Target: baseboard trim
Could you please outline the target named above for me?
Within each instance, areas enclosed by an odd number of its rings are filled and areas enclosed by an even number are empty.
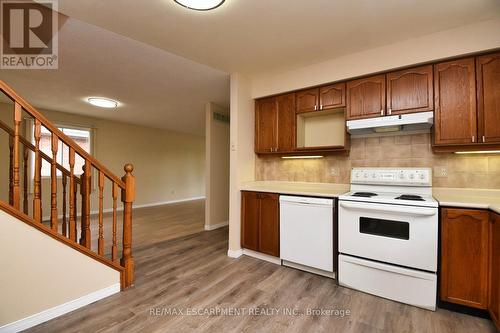
[[[19,332],[35,326],[75,310],[92,303],[112,295],[120,292],[120,284],[118,283],[102,289],[68,302],[43,311],[38,313],[0,327],[0,332],[2,333]]]
[[[241,249],[233,251],[233,250],[228,249],[227,256],[228,254],[228,257],[234,258],[238,258],[242,256],[243,252],[243,250]]]
[[[205,224],[204,229],[207,231],[215,230],[229,225],[229,221],[227,221],[225,222],[213,225],[211,225]]]
[[[258,259],[273,263],[279,265],[281,265],[281,259],[276,257],[265,254],[251,250],[247,249],[243,249],[243,253],[241,254],[248,256]]]
[[[175,200],[159,202],[146,204],[137,205],[133,205],[134,210],[135,209],[151,207],[166,205],[171,204],[180,203],[199,200],[206,199],[206,197],[204,196],[200,196],[198,197],[193,197]],[[109,213],[113,211],[112,207],[107,209],[103,209],[103,213]],[[98,210],[94,210],[89,213],[92,215],[96,215],[100,212]],[[48,221],[52,217],[48,216],[43,216],[42,219],[44,221]],[[123,211],[123,207],[117,207],[117,211]],[[63,217],[62,213],[57,218],[61,220]],[[77,214],[77,217],[81,217],[81,214]]]

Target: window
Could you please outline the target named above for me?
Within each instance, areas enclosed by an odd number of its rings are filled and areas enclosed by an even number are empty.
[[[58,127],[62,132],[72,139],[89,154],[91,153],[91,136],[92,132],[91,129],[86,128],[68,127]],[[52,158],[52,138],[52,133],[44,127],[42,126],[41,131],[40,150]],[[59,140],[57,156],[56,159],[57,163],[69,170],[69,147],[61,141]],[[76,153],[75,158],[74,175],[80,175],[83,173],[82,168],[85,160]],[[42,161],[41,176],[44,177],[51,177],[51,167],[49,163]],[[60,176],[60,172],[58,171],[57,175]]]

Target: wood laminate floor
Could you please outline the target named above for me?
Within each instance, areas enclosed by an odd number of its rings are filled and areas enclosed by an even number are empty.
[[[488,320],[442,310],[433,312],[394,302],[338,286],[334,280],[244,256],[238,259],[227,258],[228,228],[207,232],[203,231],[203,201],[166,206],[136,210],[134,222],[136,273],[135,287],[30,329],[29,332],[232,332],[476,332],[495,332],[492,323]],[[329,309],[331,313],[308,314],[308,309]],[[227,311],[224,315],[215,311]],[[207,314],[203,311],[214,311]]]

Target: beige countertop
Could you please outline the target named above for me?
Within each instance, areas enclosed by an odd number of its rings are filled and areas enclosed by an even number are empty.
[[[342,194],[349,192],[350,184],[344,184],[316,183],[308,182],[267,181],[254,181],[242,183],[241,190],[264,192],[284,194],[335,198]],[[440,206],[466,208],[489,209],[500,214],[500,190],[484,189],[448,188],[433,188],[433,195],[438,202]]]
[[[324,197],[337,197],[342,194],[348,192],[350,185],[348,184],[313,183],[311,182],[297,182],[275,181],[255,181],[253,182],[247,182],[242,184],[241,189],[242,190],[264,192],[297,195]]]
[[[485,209],[490,209],[500,214],[500,190],[482,189],[447,188],[433,188],[433,195],[440,205],[440,206]]]

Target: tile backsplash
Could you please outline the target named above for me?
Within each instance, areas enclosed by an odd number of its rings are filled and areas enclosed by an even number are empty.
[[[276,157],[256,157],[256,180],[323,182],[331,183],[348,184],[350,180],[350,171],[352,167],[433,167],[433,187],[482,188],[500,189],[500,154],[492,155],[479,154],[459,155],[450,153],[442,154],[433,154],[430,142],[430,134],[414,134],[409,135],[361,138],[352,138],[351,143],[351,150],[349,156],[327,156],[321,159],[301,159],[293,160]],[[446,177],[440,177],[442,168],[446,169],[447,173]]]

